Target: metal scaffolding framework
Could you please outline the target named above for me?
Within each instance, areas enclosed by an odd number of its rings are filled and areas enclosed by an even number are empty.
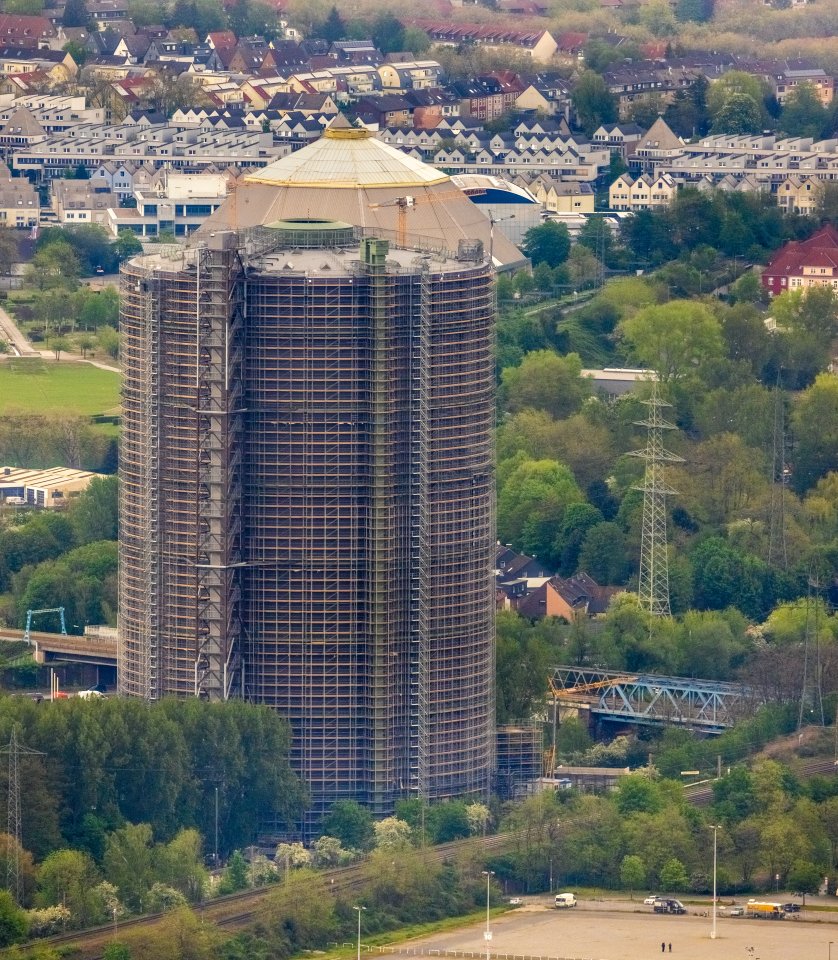
[[[159,694],[221,699],[236,695],[274,707],[292,723],[292,762],[312,792],[311,825],[339,798],[356,798],[383,814],[402,796],[486,795],[491,785],[494,754],[493,272],[479,243],[463,242],[457,252],[395,251],[387,242],[344,224],[291,222],[241,233],[218,231],[204,246],[135,260],[123,268],[122,332],[126,358],[121,549],[121,691],[144,696],[152,653],[158,660]],[[156,284],[157,341],[149,337],[144,286]],[[153,407],[148,388],[149,351],[157,357],[159,407]],[[148,552],[159,558],[157,592],[148,592]],[[160,459],[152,475],[146,452],[157,443]],[[152,528],[160,535],[153,551],[144,537]]]
[[[668,566],[666,497],[675,493],[665,483],[665,464],[684,462],[681,457],[665,449],[662,440],[662,431],[676,429],[674,425],[663,419],[660,409],[672,406],[659,397],[657,381],[653,381],[651,398],[643,402],[649,409],[648,418],[635,424],[647,428],[647,441],[645,449],[629,453],[645,462],[644,481],[633,488],[644,494],[642,522],[640,567],[638,593],[641,606],[654,616],[670,616],[670,602]]]

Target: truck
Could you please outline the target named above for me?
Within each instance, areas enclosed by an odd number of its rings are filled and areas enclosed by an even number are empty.
[[[653,912],[660,913],[682,915],[688,913],[685,907],[679,900],[672,898],[658,898],[653,905]]]
[[[746,906],[746,917],[763,918],[780,920],[784,919],[786,914],[782,904],[773,902],[764,902],[753,900],[749,900]]]
[[[574,893],[564,892],[566,893],[560,893],[555,896],[555,907],[560,909],[567,908],[571,908],[577,906],[577,900]]]

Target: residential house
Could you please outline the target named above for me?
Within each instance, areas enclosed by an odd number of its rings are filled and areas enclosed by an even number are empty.
[[[568,579],[555,575],[533,589],[514,605],[520,616],[533,620],[541,619],[545,617],[555,617],[571,623],[581,617],[591,617],[604,614],[607,610],[611,600],[621,588],[601,586],[583,571]]]
[[[376,67],[380,78],[381,89],[386,92],[404,92],[410,90],[425,90],[438,87],[439,79],[442,72],[441,64],[434,60],[412,60],[414,61],[386,62]]]
[[[51,205],[59,223],[72,225],[83,224],[107,225],[107,210],[118,203],[115,195],[107,186],[91,180],[72,180],[62,179],[53,182],[51,190]]]
[[[38,225],[40,217],[40,204],[37,191],[26,178],[21,177],[13,178],[8,168],[4,165],[0,165],[0,226],[12,228],[28,228]]]
[[[0,50],[0,73],[6,75],[26,74],[40,72],[47,76],[50,84],[65,83],[75,78],[78,72],[78,68],[70,53],[50,50],[3,46]]]
[[[387,127],[411,127],[413,106],[406,98],[392,94],[384,94],[379,96],[361,98],[354,104],[354,110],[358,119],[368,127],[376,129],[381,129]]]
[[[626,160],[633,154],[644,133],[643,129],[635,123],[630,122],[603,124],[594,132],[591,139],[594,143],[606,146],[615,154]]]
[[[591,214],[595,213],[595,194],[589,183],[574,181],[568,181],[546,176],[539,176],[526,184],[526,177],[519,178],[547,212],[561,214]]]
[[[634,212],[641,210],[658,209],[668,207],[677,192],[677,185],[669,174],[661,174],[657,176],[642,174],[635,179],[624,173],[614,181],[609,189],[609,205],[612,210]]]
[[[801,213],[807,215],[815,214],[818,209],[822,191],[822,185],[820,181],[812,177],[791,175],[777,185],[776,199],[779,206],[787,213]]]
[[[128,3],[124,0],[85,0],[88,14],[99,30],[103,30],[114,24],[128,19]]]
[[[632,171],[653,171],[658,168],[659,164],[670,162],[684,153],[684,141],[676,135],[660,116],[635,145],[634,152],[630,156],[629,164]]]
[[[528,55],[533,61],[546,63],[550,61],[559,49],[556,39],[547,30],[509,30],[500,25],[456,23],[450,20],[440,21],[421,19],[411,19],[406,23],[418,27],[427,33],[435,44],[458,47],[463,44],[473,44],[496,50],[517,49]]]
[[[3,13],[0,16],[0,46],[24,48],[28,49],[49,48],[52,39],[56,37],[56,29],[46,17]]]
[[[838,293],[838,229],[829,223],[805,241],[790,241],[779,250],[762,273],[762,285],[773,297],[788,290],[805,289],[812,286],[830,286]]]

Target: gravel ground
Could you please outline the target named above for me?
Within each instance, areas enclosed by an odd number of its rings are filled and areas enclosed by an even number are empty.
[[[830,923],[790,919],[779,921],[718,917],[717,940],[711,940],[712,920],[696,914],[692,908],[687,916],[660,916],[638,903],[580,902],[576,909],[558,911],[541,902],[526,899],[524,905],[492,922],[491,953],[493,960],[508,958],[590,958],[594,960],[653,960],[661,955],[661,943],[672,944],[671,956],[686,960],[828,960],[830,939],[838,960],[838,930]],[[447,932],[410,944],[425,950],[485,951],[484,928],[479,925],[452,932]]]

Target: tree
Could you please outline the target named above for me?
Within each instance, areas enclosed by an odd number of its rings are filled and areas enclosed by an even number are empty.
[[[376,48],[385,54],[401,51],[404,49],[404,24],[391,13],[382,13],[377,17],[372,26],[372,38]]]
[[[70,344],[66,337],[60,336],[52,337],[48,342],[49,349],[54,353],[56,363],[60,360],[60,354],[69,350]]]
[[[821,868],[810,861],[796,860],[789,874],[788,881],[791,888],[803,894],[803,903],[805,907],[805,898],[807,894],[816,895],[820,890],[823,877]]]
[[[623,858],[620,868],[620,881],[622,886],[630,891],[631,899],[633,899],[633,892],[645,886],[646,878],[646,870],[644,862],[639,856],[633,855],[626,855]]]
[[[29,273],[29,277],[36,288],[42,290],[57,288],[75,288],[80,274],[80,267],[79,260],[73,247],[67,241],[59,241],[39,249],[34,255]]]
[[[249,874],[247,861],[240,850],[234,850],[229,859],[223,876],[222,885],[223,892],[235,892],[241,890],[247,889],[249,885]]]
[[[142,245],[136,234],[126,228],[119,231],[117,238],[114,242],[114,246],[119,260],[121,262],[136,254],[142,253]]]
[[[85,853],[73,850],[62,850],[51,853],[38,869],[38,904],[44,906],[64,905],[70,912],[72,925],[78,927],[89,926],[103,919],[98,912],[102,906],[95,893],[95,887],[98,881],[98,873],[91,857]]]
[[[101,349],[115,360],[119,355],[120,334],[112,327],[106,325],[99,330],[97,334],[97,340]]]
[[[322,833],[340,840],[344,847],[357,850],[364,850],[369,848],[374,839],[373,820],[369,811],[355,800],[341,800],[334,803],[322,824]]]
[[[24,940],[26,936],[28,927],[25,912],[17,906],[8,890],[0,890],[0,947],[6,947]]]
[[[325,21],[316,29],[315,36],[318,36],[327,41],[332,42],[346,38],[346,26],[344,21],[336,7],[333,5]]]
[[[66,27],[82,27],[91,20],[84,0],[68,0],[64,5],[64,13],[61,18],[61,23]],[[75,57],[72,58],[78,63]]]
[[[452,800],[436,804],[429,809],[427,816],[427,827],[434,843],[439,844],[470,836],[470,828],[466,803],[458,800]]]
[[[582,366],[581,358],[574,353],[563,356],[552,350],[537,350],[527,354],[518,366],[504,369],[501,378],[507,409],[512,413],[529,408],[544,411],[556,418],[566,417],[575,412],[591,393],[591,385],[589,380],[581,376]]]
[[[808,489],[829,472],[838,470],[838,378],[830,374],[819,374],[813,385],[803,393],[791,416],[796,443],[793,458],[792,484],[799,493]]]
[[[634,358],[642,365],[656,371],[660,380],[666,383],[679,380],[694,372],[710,368],[722,358],[723,344],[720,322],[704,304],[688,301],[671,301],[670,303],[646,308],[623,320],[618,329]]]
[[[643,773],[635,773],[621,779],[613,797],[618,811],[624,816],[640,812],[649,813],[657,813],[662,809],[663,799],[659,787]]]
[[[603,78],[589,69],[582,72],[571,93],[573,108],[579,125],[589,137],[601,124],[617,121],[618,113],[616,100],[609,90]]]
[[[571,241],[567,225],[549,220],[544,223],[532,228],[525,234],[522,249],[534,264],[545,263],[553,269],[566,261],[571,249]]]
[[[564,512],[570,504],[584,501],[583,495],[567,467],[555,461],[520,458],[513,466],[499,490],[498,503],[498,535],[503,542],[515,544],[518,548],[541,557],[549,556],[564,518]]]
[[[93,349],[96,345],[95,339],[91,336],[87,334],[82,334],[77,340],[77,346],[81,351],[83,359],[86,359],[87,353]]]
[[[578,563],[578,568],[589,575],[601,585],[624,585],[628,577],[629,570],[625,534],[618,524],[611,522],[601,522],[592,526],[587,532],[581,546]]]
[[[338,838],[322,834],[312,845],[312,865],[320,869],[331,869],[345,864],[351,861],[353,857],[352,851],[346,849]]]
[[[83,66],[89,56],[88,50],[81,42],[73,40],[64,45],[63,50],[71,56],[73,60],[79,67]]]
[[[742,71],[731,70],[708,86],[706,98],[707,106],[711,122],[715,125],[718,113],[724,106],[729,97],[734,94],[747,96],[760,108],[768,92],[766,83],[753,75]]]
[[[689,880],[684,864],[678,858],[670,858],[663,866],[660,873],[660,879],[663,889],[670,892],[674,892],[683,890],[687,887]]]
[[[152,830],[148,824],[133,824],[129,823],[108,835],[103,862],[103,868],[106,878],[117,888],[124,903],[133,911],[138,911],[142,908],[143,898],[154,882],[154,875],[152,847]]]
[[[829,114],[828,109],[822,105],[817,89],[810,83],[805,82],[797,85],[789,92],[785,99],[779,121],[780,128],[789,136],[819,139],[828,129]]]
[[[412,829],[407,822],[396,817],[388,817],[374,823],[375,839],[375,845],[377,849],[400,850],[410,847],[412,839]]]
[[[497,620],[496,680],[496,707],[499,723],[507,723],[530,718],[543,699],[544,691],[544,678],[549,669],[552,653],[550,647],[513,611],[498,611]]]
[[[711,131],[716,134],[737,134],[758,133],[763,127],[763,115],[759,104],[746,94],[738,93],[730,93],[714,116]]]
[[[94,478],[88,486],[71,505],[68,515],[76,541],[80,545],[99,541],[116,539],[118,530],[118,480],[116,476],[104,478]]]

